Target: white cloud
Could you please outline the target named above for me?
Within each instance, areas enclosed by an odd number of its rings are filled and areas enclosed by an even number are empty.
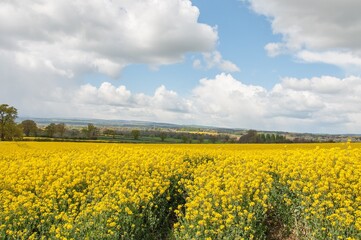
[[[227,126],[233,126],[237,123],[238,126],[251,125],[252,128],[259,124],[260,117],[263,113],[263,95],[266,94],[266,90],[260,86],[245,85],[238,81],[228,74],[220,74],[214,79],[201,79],[199,85],[193,91],[192,100],[200,119],[204,119],[205,123],[214,125],[215,123]]]
[[[82,85],[78,91],[76,95],[74,100],[75,102],[92,104],[111,105],[128,105],[128,100],[131,95],[131,91],[127,90],[125,86],[119,86],[118,88],[114,87],[111,83],[107,82],[103,82],[99,88],[94,87],[90,84]]]
[[[232,62],[227,60],[222,60],[219,64],[219,69],[224,72],[239,72],[240,70],[238,66]]]
[[[103,73],[109,76],[116,77],[124,66],[124,64],[122,64],[110,61],[111,60],[106,59],[102,58],[104,59],[94,59],[93,64],[94,68],[96,69],[101,73]]]
[[[117,109],[129,109],[131,116],[138,116],[150,113],[155,114],[155,111],[132,107],[140,104],[135,101],[138,94],[131,94],[124,86],[116,87],[109,83],[105,83],[98,87],[90,85],[78,86],[88,80],[83,77],[91,75],[96,71],[112,77],[117,77],[123,68],[134,63],[146,64],[155,69],[159,66],[183,61],[184,55],[189,52],[202,52],[213,51],[218,40],[217,28],[198,22],[199,11],[190,0],[170,0],[166,1],[152,0],[117,0],[91,1],[49,0],[26,1],[14,0],[12,1],[0,1],[0,97],[2,102],[16,106],[22,115],[55,116],[65,116],[114,117]],[[159,99],[169,92],[159,90],[156,96],[148,96],[151,100],[155,99],[166,108],[171,108],[172,102],[163,102]],[[180,111],[186,111],[187,106],[180,103],[174,107]],[[70,100],[79,100],[79,103],[71,103]],[[99,107],[91,109],[94,104]],[[151,101],[147,97],[144,101]]]
[[[240,70],[238,66],[232,62],[228,60],[224,60],[220,52],[218,51],[212,51],[214,52],[209,52],[203,53],[203,62],[199,59],[195,59],[193,62],[193,67],[199,69],[205,68],[206,69],[217,68],[222,71],[225,72],[231,73],[232,72],[239,72]]]
[[[195,95],[194,104],[198,111],[202,119],[208,116],[208,124],[223,124],[227,126],[252,128],[261,129],[275,129],[295,131],[328,132],[361,132],[361,120],[356,118],[361,110],[361,98],[358,93],[361,89],[361,78],[357,77],[349,77],[342,79],[326,76],[308,79],[284,78],[280,83],[275,85],[271,90],[267,90],[259,86],[245,85],[235,79],[230,75],[221,74],[214,79],[209,80],[205,79],[201,80],[200,84],[194,91]]]
[[[352,76],[342,79],[326,76],[308,79],[286,78],[269,90],[262,87],[244,84],[228,74],[221,74],[212,79],[202,79],[191,92],[192,96],[183,96],[161,85],[153,94],[133,93],[124,86],[106,82],[97,87],[87,83],[79,87],[81,75],[95,71],[114,77],[125,67],[134,63],[145,63],[153,68],[182,61],[185,52],[203,52],[203,59],[195,59],[192,65],[196,68],[217,68],[225,72],[238,72],[238,66],[222,57],[221,53],[214,50],[218,37],[216,28],[198,22],[199,10],[188,0],[147,0],[61,1],[49,0],[25,1],[0,1],[0,96],[2,102],[16,106],[22,115],[107,118],[116,119],[134,119],[248,128],[322,132],[361,132],[360,114],[361,110],[361,78]],[[254,10],[269,17],[274,33],[283,35],[283,41],[279,43],[270,43],[264,47],[270,56],[287,53],[293,54],[305,62],[323,62],[347,68],[361,68],[361,18],[358,12],[361,3],[355,0],[343,1],[325,1],[250,0]]]
[[[245,84],[228,74],[223,73],[212,79],[201,79],[198,85],[194,88],[189,96],[180,96],[176,91],[170,90],[162,85],[155,90],[153,94],[135,93],[130,91],[123,85],[116,86],[112,83],[104,82],[98,87],[88,84],[79,87],[73,86],[71,91],[66,84],[57,86],[43,78],[37,80],[38,86],[43,85],[34,91],[31,86],[34,82],[24,82],[23,88],[13,88],[20,82],[11,82],[9,88],[0,88],[1,96],[5,99],[10,97],[16,89],[22,97],[8,103],[17,107],[22,116],[27,115],[43,117],[49,116],[118,119],[131,119],[189,124],[196,124],[220,126],[275,130],[310,132],[326,132],[330,133],[361,132],[361,122],[360,118],[361,106],[361,78],[352,76],[341,79],[328,76],[301,79],[293,78],[284,78],[269,90],[259,86]],[[0,66],[0,70],[5,66]]]
[[[213,50],[218,38],[216,30],[206,24],[198,23],[199,11],[189,0],[171,0],[167,1],[149,0],[135,0],[73,1],[68,0],[58,1],[53,0],[25,1],[15,0],[13,1],[1,1],[0,6],[0,51],[6,51],[18,56],[15,63],[25,67],[30,67],[42,71],[44,66],[50,71],[68,77],[78,74],[85,70],[94,70],[112,76],[116,76],[124,66],[134,63],[142,63],[154,65],[172,64],[183,60],[183,55],[188,52],[203,52]]]
[[[88,104],[106,106],[115,106],[138,109],[143,108],[148,108],[154,110],[158,110],[174,112],[190,112],[190,105],[186,100],[178,96],[176,92],[171,90],[167,90],[165,86],[162,85],[154,91],[154,95],[150,96],[142,93],[134,94],[127,90],[125,86],[122,85],[118,87],[113,86],[110,82],[103,82],[98,89],[90,84],[82,85],[73,97],[73,102],[81,104]]]
[[[280,43],[269,43],[264,47],[269,57],[275,57],[286,52],[284,44]]]
[[[200,59],[196,59],[192,62],[194,63],[192,64],[194,68],[199,69],[203,68],[202,67],[202,63]]]
[[[197,124],[230,127],[252,128],[257,129],[312,132],[344,133],[349,132],[361,132],[361,121],[359,117],[361,110],[361,98],[358,94],[361,90],[361,78],[352,76],[343,79],[327,76],[301,79],[293,78],[285,78],[268,90],[260,86],[248,85],[234,78],[229,74],[221,73],[213,79],[201,79],[198,85],[192,91],[191,96],[183,97],[162,85],[151,95],[140,93],[132,93],[123,86],[116,87],[106,82],[99,87],[84,85],[70,97],[72,104],[68,104],[67,108],[78,108],[77,117],[90,117],[120,119],[135,119],[190,124]]]
[[[321,62],[330,64],[340,66],[346,69],[351,68],[357,68],[361,69],[361,56],[357,56],[357,55],[347,51],[346,52],[338,51],[316,52],[308,51],[304,50],[297,53],[298,58],[310,63]]]
[[[269,43],[265,48],[270,56],[275,56],[281,53],[294,53],[304,61],[315,62],[322,62],[336,65],[343,68],[356,67],[360,70],[361,48],[361,16],[358,11],[361,7],[361,2],[357,0],[349,0],[345,1],[333,0],[326,0],[314,1],[308,0],[300,1],[278,0],[249,0],[252,9],[256,12],[268,17],[272,25],[273,33],[283,35],[283,41],[280,43]]]
[[[149,99],[150,107],[153,108],[159,108],[165,110],[176,112],[180,112],[185,113],[190,111],[191,106],[189,102],[187,100],[180,98],[176,92],[171,90],[167,90],[165,86],[163,86],[163,85],[156,89],[154,96]]]

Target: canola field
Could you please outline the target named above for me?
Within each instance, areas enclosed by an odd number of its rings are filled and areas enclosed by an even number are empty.
[[[144,145],[77,143],[0,142],[0,239],[208,239],[361,239],[361,145],[357,143],[273,145]]]

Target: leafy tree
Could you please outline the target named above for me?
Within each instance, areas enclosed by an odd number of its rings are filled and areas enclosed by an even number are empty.
[[[7,104],[1,104],[0,107],[0,135],[1,141],[3,141],[9,137],[12,137],[7,135],[14,131],[10,131],[10,129],[13,129],[15,125],[16,127],[15,120],[17,117],[17,109]]]
[[[22,139],[23,135],[23,131],[21,125],[22,124],[17,124],[14,122],[7,124],[7,125],[5,129],[5,140],[10,141],[14,140],[15,139]]]
[[[229,143],[236,143],[237,142],[237,138],[233,137],[232,137],[229,139]]]
[[[230,136],[228,135],[224,135],[223,141],[226,142],[228,142],[230,140]]]
[[[265,136],[266,138],[266,142],[269,143],[271,142],[271,135],[267,133]]]
[[[82,131],[87,137],[87,138],[92,139],[96,139],[98,134],[98,129],[93,125],[95,124],[89,123],[86,128],[83,128]]]
[[[197,138],[198,138],[199,143],[203,143],[204,142],[204,138],[203,134],[199,134]]]
[[[276,138],[274,134],[271,134],[271,143],[275,143],[276,142]]]
[[[81,134],[80,135],[80,130],[76,129],[72,129],[69,131],[70,133],[71,138],[79,138]]]
[[[255,130],[248,130],[246,134],[240,137],[239,142],[242,143],[256,143],[257,141],[257,131]]]
[[[59,135],[62,139],[66,130],[66,127],[64,123],[60,123],[56,125],[56,132],[60,134]]]
[[[216,143],[216,142],[218,139],[217,135],[211,135],[209,138],[210,142],[212,143]]]
[[[56,124],[54,123],[50,123],[45,129],[48,136],[49,137],[51,138],[55,136],[54,135],[56,132]]]
[[[187,135],[185,134],[183,134],[181,138],[183,143],[187,143],[188,141],[189,140]]]
[[[32,120],[25,120],[21,122],[21,127],[22,125],[23,132],[25,135],[25,136],[29,137],[31,135],[36,136],[37,134],[38,128],[36,123]]]
[[[160,132],[159,134],[159,138],[160,137],[162,142],[164,142],[165,138],[166,140],[167,134],[166,132]]]
[[[265,134],[259,134],[258,137],[258,142],[263,143],[267,142],[266,141],[266,137]]]
[[[103,134],[107,135],[111,135],[113,139],[115,139],[116,131],[113,129],[105,129],[103,132]]]
[[[278,143],[287,142],[287,139],[282,135],[278,135],[277,133],[276,138],[276,142]]]
[[[139,139],[140,135],[140,131],[135,129],[131,131],[131,134],[135,140]]]

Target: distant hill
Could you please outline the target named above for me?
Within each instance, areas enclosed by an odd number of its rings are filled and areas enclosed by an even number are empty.
[[[38,125],[43,126],[53,123],[63,123],[69,126],[80,127],[86,126],[90,123],[95,125],[98,127],[130,128],[149,129],[170,129],[186,131],[190,132],[199,130],[204,131],[210,131],[222,134],[228,134],[236,136],[240,136],[246,133],[249,129],[241,128],[223,128],[211,126],[193,125],[186,125],[166,123],[132,120],[109,120],[99,119],[55,118],[44,118],[24,117],[22,116],[17,118],[17,122],[29,119],[35,121]],[[297,139],[312,141],[318,141],[325,142],[330,141],[343,142],[350,138],[356,142],[361,141],[361,134],[329,134],[307,133],[302,133],[279,131],[267,131],[256,129],[258,133],[271,134],[276,134],[283,135],[292,140]]]
[[[99,126],[110,127],[114,127],[145,128],[170,128],[177,129],[186,128],[203,129],[226,130],[238,130],[240,129],[221,128],[209,126],[193,125],[185,125],[166,123],[152,122],[148,121],[126,120],[115,120],[93,119],[78,119],[56,118],[45,118],[23,117],[18,117],[16,122],[20,122],[27,119],[35,121],[38,125],[47,125],[51,123],[63,123],[67,125],[76,126],[85,126],[90,123]]]

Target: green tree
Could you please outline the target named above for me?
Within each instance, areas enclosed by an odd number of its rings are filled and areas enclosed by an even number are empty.
[[[223,140],[225,143],[229,142],[230,138],[230,137],[227,133],[225,136],[224,134]]]
[[[89,123],[86,128],[83,128],[82,131],[87,137],[87,138],[92,139],[96,139],[98,134],[98,130],[97,127],[93,126],[95,125],[91,123]]]
[[[200,134],[197,136],[199,143],[203,143],[204,141],[204,135],[202,134]]]
[[[259,137],[258,136],[259,139],[260,144],[261,143],[265,143],[266,142],[266,138],[265,134],[264,135],[263,133],[258,135]]]
[[[271,134],[271,143],[275,143],[276,141],[276,139],[275,134]]]
[[[107,135],[111,135],[113,139],[115,139],[116,131],[113,129],[105,129],[103,132],[103,134]]]
[[[80,130],[76,129],[71,129],[69,132],[69,133],[72,139],[73,138],[79,138],[81,135]]]
[[[5,129],[5,140],[10,141],[14,140],[15,139],[22,139],[23,135],[23,132],[21,124],[17,124],[14,122],[7,124],[7,125]]]
[[[29,137],[31,135],[36,136],[37,134],[37,132],[38,128],[36,123],[32,120],[25,120],[21,122],[21,127],[22,125],[23,132],[25,135],[25,136]]]
[[[187,135],[185,134],[183,134],[181,138],[183,143],[187,143],[189,139]]]
[[[135,140],[139,139],[140,135],[140,131],[135,129],[131,131],[131,134]]]
[[[15,123],[15,119],[17,118],[17,109],[7,104],[1,104],[0,107],[0,135],[1,141],[4,141],[6,139],[13,136],[8,136],[9,134],[13,132],[14,131],[10,131],[12,128],[13,130],[16,125]]]
[[[266,138],[266,142],[269,143],[271,142],[271,136],[268,132],[265,136]]]
[[[214,144],[215,143],[216,143],[218,139],[217,135],[212,135],[209,137],[209,141]]]
[[[257,141],[257,131],[255,130],[248,130],[246,134],[240,137],[239,142],[242,143],[256,143]]]
[[[159,138],[160,137],[162,142],[164,142],[165,138],[166,140],[167,134],[166,132],[160,132],[159,134]]]
[[[66,127],[64,123],[60,123],[56,125],[56,132],[60,134],[59,135],[62,139],[66,130]]]
[[[56,132],[56,125],[55,123],[51,123],[47,126],[46,126],[45,130],[49,138],[50,136],[50,138],[54,137],[54,135]]]

